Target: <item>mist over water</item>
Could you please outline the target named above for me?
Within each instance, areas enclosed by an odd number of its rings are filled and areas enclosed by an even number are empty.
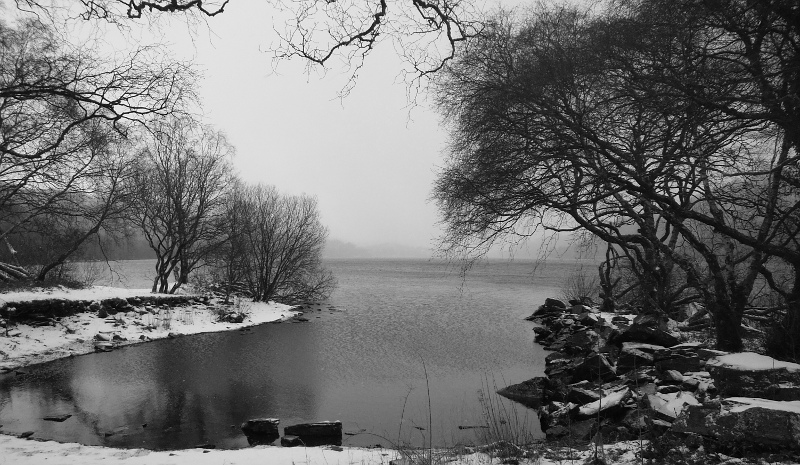
[[[563,281],[576,268],[573,263],[551,263],[534,274],[532,261],[492,261],[478,265],[464,276],[447,263],[421,260],[328,260],[340,284],[322,310],[306,313],[309,323],[264,325],[245,332],[236,331],[183,337],[62,360],[27,369],[27,376],[0,375],[0,423],[4,432],[17,433],[34,429],[36,437],[110,446],[176,449],[211,443],[223,449],[249,446],[238,425],[253,417],[280,417],[282,426],[305,421],[342,420],[345,433],[344,444],[360,446],[406,442],[416,445],[428,444],[428,390],[430,394],[434,446],[480,442],[479,430],[462,430],[457,427],[483,424],[479,391],[491,396],[495,389],[543,374],[545,352],[533,342],[532,324],[522,320],[548,297],[558,296]],[[148,261],[123,263],[129,287],[148,287],[148,280],[137,282],[135,276],[147,276]],[[536,435],[540,433],[535,411],[503,401]],[[41,417],[55,413],[70,413],[74,416],[63,423],[42,422]]]

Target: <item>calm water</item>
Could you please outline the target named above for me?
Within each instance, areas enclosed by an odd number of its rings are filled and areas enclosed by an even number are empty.
[[[252,417],[278,417],[282,425],[317,420],[342,420],[345,432],[344,445],[363,445],[405,442],[421,445],[428,440],[428,386],[430,393],[434,445],[449,445],[481,441],[474,431],[457,428],[482,424],[479,394],[542,374],[546,352],[533,343],[532,324],[522,321],[547,297],[559,295],[562,281],[576,266],[572,264],[550,264],[533,274],[533,261],[491,262],[475,267],[464,279],[447,264],[417,260],[337,260],[328,262],[340,284],[328,303],[339,310],[309,313],[310,323],[265,325],[246,332],[235,331],[178,338],[62,360],[25,369],[27,375],[0,375],[0,424],[4,433],[36,432],[35,437],[109,446],[176,449],[211,443],[222,449],[249,446],[238,425]],[[125,262],[120,270],[129,287],[147,287],[150,262]],[[535,412],[503,401],[532,432],[540,434]],[[67,413],[74,416],[62,423],[41,421],[42,416]]]

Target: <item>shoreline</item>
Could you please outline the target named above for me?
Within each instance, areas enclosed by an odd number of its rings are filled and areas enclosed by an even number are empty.
[[[180,295],[190,302],[186,307],[170,307],[170,324],[152,326],[159,318],[158,306],[164,309],[164,304],[131,305],[124,310],[103,318],[97,316],[96,312],[84,312],[52,319],[48,325],[33,326],[25,323],[13,326],[8,332],[12,337],[0,333],[0,373],[18,370],[28,366],[95,352],[102,342],[109,342],[106,348],[111,349],[173,337],[205,333],[238,330],[263,324],[287,321],[302,313],[291,306],[282,304],[249,302],[244,305],[249,314],[243,323],[215,322],[215,309],[222,305],[218,303],[200,303],[201,295]],[[161,297],[176,298],[168,294],[151,294],[149,290],[98,286],[89,289],[73,290],[56,289],[49,293],[36,293],[28,292],[0,294],[6,305],[21,302],[56,300],[76,300],[97,301],[116,298],[129,299]],[[109,341],[98,341],[97,337],[104,334],[109,335]]]
[[[250,311],[249,317],[241,323],[214,323],[216,304],[205,301],[198,295],[185,295],[187,300],[193,300],[186,311],[174,311],[168,328],[152,328],[158,305],[125,305],[122,310],[102,318],[97,311],[86,311],[32,326],[24,324],[14,325],[9,332],[13,337],[0,336],[0,372],[9,373],[31,365],[89,353],[98,350],[105,350],[167,338],[204,333],[239,330],[258,325],[290,320],[303,313],[288,305],[253,303],[244,304]],[[427,451],[422,450],[319,446],[315,447],[283,447],[268,445],[239,449],[181,449],[162,451],[143,449],[124,449],[59,442],[32,437],[24,438],[3,432],[0,424],[0,465],[39,465],[43,463],[69,465],[110,463],[139,464],[188,465],[255,463],[266,461],[271,464],[309,464],[414,465]],[[23,298],[45,300],[49,299],[96,300],[121,298],[134,300],[138,297],[153,296],[149,291],[106,287],[96,287],[89,290],[69,291],[60,288],[51,292],[2,294],[0,299],[9,302]],[[517,463],[547,465],[562,463],[566,456],[570,460],[586,460],[593,454],[589,448],[566,448],[544,444],[535,451],[519,458]],[[434,458],[439,454],[447,457],[447,462],[456,465],[498,464],[503,461],[495,444],[457,450],[433,450]],[[636,463],[636,451],[639,446],[637,442],[615,444],[614,449],[621,461],[615,463]],[[98,335],[104,338],[108,335],[108,340],[97,340]]]

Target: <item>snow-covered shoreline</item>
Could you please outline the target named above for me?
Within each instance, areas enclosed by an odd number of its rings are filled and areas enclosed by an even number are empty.
[[[250,314],[242,323],[217,322],[215,307],[198,303],[172,311],[169,327],[154,324],[154,312],[135,307],[106,318],[99,317],[96,312],[86,312],[60,318],[55,325],[32,326],[27,324],[13,325],[7,338],[4,328],[0,328],[0,373],[23,369],[26,366],[97,351],[97,336],[109,338],[114,347],[146,342],[171,337],[221,331],[230,331],[291,318],[301,312],[292,311],[290,306],[274,303],[242,303],[241,308]],[[124,449],[40,440],[34,436],[26,439],[4,434],[0,424],[0,465],[83,465],[117,463],[135,465],[222,465],[263,463],[270,464],[327,464],[388,465],[391,461],[404,458],[399,450],[344,447],[293,447],[259,446],[237,450],[191,449],[167,451],[155,451],[144,449]],[[133,299],[152,295],[149,290],[104,287],[79,290],[57,289],[39,292],[23,292],[0,294],[0,304],[36,300],[59,299],[90,301],[117,298]],[[456,465],[484,465],[501,463],[502,459],[485,452],[463,451],[465,453],[443,459]],[[617,446],[621,454],[619,463],[635,463],[634,444],[621,444]],[[542,455],[521,462],[548,465],[562,462],[562,458],[552,459]],[[571,450],[572,459],[584,460],[590,456],[590,450],[577,451]],[[403,465],[414,462],[398,461]]]
[[[94,313],[80,313],[62,318],[53,326],[33,326],[26,324],[14,325],[9,331],[10,337],[6,337],[4,330],[0,327],[0,372],[15,370],[30,365],[93,352],[96,348],[94,339],[99,334],[108,336],[114,346],[125,346],[174,336],[233,330],[288,319],[299,313],[291,310],[290,306],[271,302],[267,303],[246,302],[241,305],[249,316],[241,323],[217,322],[213,307],[198,304],[178,309],[171,314],[170,324],[153,327],[156,316],[140,308],[101,319]],[[20,292],[0,294],[2,302],[19,302],[52,299],[85,300],[89,301],[113,298],[132,298],[152,295],[148,289],[131,289],[104,287],[95,287],[80,290],[52,289],[41,292]]]

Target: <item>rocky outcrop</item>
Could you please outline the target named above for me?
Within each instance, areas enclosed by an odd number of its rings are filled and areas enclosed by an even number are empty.
[[[601,313],[586,303],[570,302],[571,306],[550,299],[528,319],[541,324],[534,329],[537,342],[553,352],[546,357],[545,377],[538,377],[501,390],[500,394],[537,409],[542,427],[549,441],[567,437],[573,440],[588,440],[601,431],[605,440],[627,439],[650,434],[700,435],[720,447],[776,448],[800,450],[800,364],[783,362],[753,353],[730,354],[712,349],[699,342],[682,342],[678,324],[664,315],[649,313],[636,315]],[[693,307],[684,316],[697,319],[706,318],[702,310]]]

